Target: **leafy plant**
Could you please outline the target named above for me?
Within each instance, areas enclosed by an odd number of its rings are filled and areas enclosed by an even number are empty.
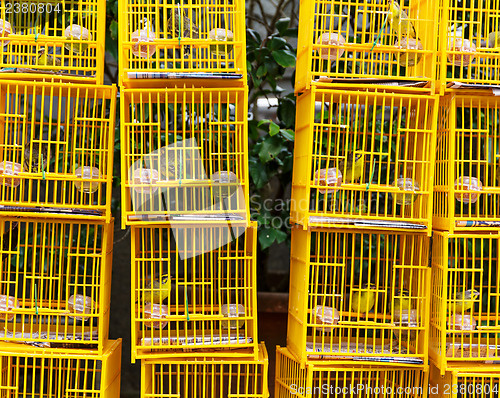
[[[279,86],[280,82],[291,81],[293,86],[293,75],[296,59],[296,52],[293,46],[286,40],[297,36],[297,29],[291,27],[290,19],[286,18],[276,21],[275,32],[263,39],[256,30],[247,29],[247,66],[249,74],[249,105],[255,109],[258,98],[276,99],[277,103],[269,106],[276,108],[277,120],[249,120],[249,133],[250,139],[249,158],[251,201],[253,218],[259,222],[258,240],[261,250],[265,250],[275,243],[281,243],[288,240],[290,235],[288,222],[289,208],[285,199],[285,192],[291,182],[293,158],[293,147],[295,123],[295,98],[293,92],[288,92]],[[268,202],[275,202],[275,206],[270,206]]]

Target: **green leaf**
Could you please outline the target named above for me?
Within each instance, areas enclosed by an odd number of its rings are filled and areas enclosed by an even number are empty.
[[[118,26],[118,22],[115,20],[113,20],[110,25],[109,29],[111,34],[111,38],[114,40],[117,40],[118,36],[118,31],[119,27]]]
[[[271,121],[269,129],[269,135],[272,136],[273,136],[279,133],[280,131],[280,126],[275,123]]]
[[[271,123],[271,120],[267,119],[263,119],[259,121],[257,125],[257,127],[259,127],[263,125],[263,124],[267,124]]]
[[[295,112],[296,106],[295,101],[285,97],[280,99],[278,109],[278,116],[280,120],[284,123],[286,127],[293,127],[295,123]]]
[[[287,45],[287,41],[284,38],[280,37],[273,37],[270,41],[268,45],[271,50],[274,51],[282,49]]]
[[[283,50],[273,51],[271,55],[277,63],[281,66],[285,68],[288,67],[293,67],[295,66],[296,58],[294,54],[290,51],[285,49]]]
[[[295,133],[293,130],[287,129],[280,129],[280,134],[286,139],[293,142],[295,138]]]
[[[268,181],[268,178],[266,170],[265,165],[259,162],[255,159],[250,159],[249,164],[249,173],[251,178],[257,189],[261,189]]]
[[[290,24],[290,18],[281,18],[283,19],[279,19],[276,23],[276,28],[282,37],[283,36],[284,36]]]
[[[287,239],[288,235],[286,232],[279,230],[275,230],[275,234],[277,242],[279,243],[283,243]]]
[[[258,239],[262,250],[266,249],[272,245],[276,239],[276,231],[273,229],[269,228],[265,228],[258,231]]]
[[[256,76],[259,78],[260,78],[264,77],[267,72],[267,68],[266,68],[265,64],[261,64],[263,65],[260,65],[256,72]]]
[[[283,148],[283,141],[277,136],[268,136],[262,143],[259,153],[259,157],[262,163],[266,163],[272,160],[280,153]]]

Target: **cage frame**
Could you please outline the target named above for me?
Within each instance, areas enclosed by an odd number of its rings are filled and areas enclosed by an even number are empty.
[[[481,337],[481,333],[495,333],[495,330],[500,330],[500,323],[495,312],[481,311],[472,316],[480,327],[464,332],[459,328],[462,321],[456,323],[457,327],[451,328],[448,323],[450,312],[447,307],[451,304],[460,303],[461,298],[451,298],[451,278],[465,278],[469,275],[484,274],[491,264],[493,259],[489,258],[489,264],[485,264],[477,268],[467,266],[453,267],[452,259],[457,260],[456,256],[463,256],[462,250],[455,248],[454,255],[450,249],[451,240],[468,239],[467,245],[473,240],[472,246],[478,239],[491,242],[489,246],[496,246],[498,251],[498,243],[500,232],[464,233],[465,232],[453,233],[445,231],[434,231],[431,262],[432,266],[432,276],[429,343],[429,358],[443,374],[447,369],[458,368],[464,368],[474,365],[481,365],[481,369],[490,367],[490,362],[500,360],[500,343],[496,344],[496,349],[492,348],[496,339],[492,337]],[[473,280],[473,286],[479,288],[480,296],[485,289],[490,301],[496,294],[488,290],[499,286],[483,285],[482,281],[478,287]],[[477,262],[477,249],[473,247],[471,255],[467,254],[468,258]],[[450,351],[450,357],[447,352],[455,345],[461,344],[461,352]],[[483,318],[488,322],[496,321],[497,325],[479,325]],[[461,290],[454,289],[455,294],[464,290],[467,282],[463,282]],[[478,300],[474,299],[474,308]],[[490,273],[490,278],[496,276]],[[476,352],[470,347],[477,348]],[[484,258],[480,253],[480,259]],[[463,310],[463,314],[469,310]],[[493,261],[498,262],[498,258]]]
[[[172,254],[179,256],[179,251],[171,234],[179,233],[185,235],[195,228],[182,226],[177,229],[163,225],[152,227],[131,227],[132,236],[131,241],[131,357],[133,363],[137,360],[186,357],[194,359],[207,356],[224,357],[228,355],[241,358],[258,357],[257,303],[256,260],[257,226],[254,221],[236,240],[236,244],[243,243],[244,249],[234,248],[231,242],[200,255],[199,265],[188,264],[172,258]],[[193,298],[204,313],[191,314],[178,299],[184,295],[177,292],[172,300],[171,295],[162,301],[168,312],[167,317],[162,317],[163,308],[157,315],[165,320],[165,325],[156,331],[146,326],[144,308],[140,308],[148,303],[142,300],[142,295],[152,289],[150,294],[154,295],[161,290],[146,283],[147,277],[157,273],[155,262],[162,261],[161,269],[166,261],[169,267],[168,275],[175,266],[175,277],[170,277],[170,288],[179,290],[184,283],[184,293],[188,294],[186,287],[191,284],[191,296],[193,287],[199,287],[198,275],[176,277],[179,272],[188,265],[193,273],[199,271],[205,274],[202,284],[207,284],[209,280],[223,282],[222,277],[207,275],[205,262],[210,262],[209,269],[220,268],[224,260],[223,255],[235,262],[236,270],[226,277],[230,280],[227,287],[235,294],[246,296],[235,300],[244,307],[245,312],[241,318],[238,308],[238,328],[226,328],[216,325],[221,322],[213,307],[223,306],[222,298]],[[159,232],[161,237],[165,232],[169,233],[168,243],[154,243],[150,253],[141,251],[140,241],[153,235],[157,237]],[[208,230],[210,234],[230,234],[224,231],[225,227],[200,225],[196,228],[201,232]],[[189,321],[198,323],[197,329],[189,329]],[[196,340],[191,344],[185,341],[192,336]],[[227,343],[222,343],[221,339],[233,336]],[[210,261],[218,261],[219,267],[213,267]],[[241,256],[243,250],[247,251],[247,255]],[[232,229],[231,236],[237,232]],[[241,284],[241,278],[247,279]]]
[[[0,45],[0,66],[13,69],[2,73],[2,78],[13,80],[42,81],[51,79],[58,82],[102,85],[104,81],[104,69],[106,22],[106,0],[88,0],[85,5],[96,8],[92,14],[95,18],[91,24],[95,27],[89,31],[93,38],[89,42],[89,47],[95,51],[95,57],[90,57],[95,63],[95,68],[83,66],[61,66],[65,71],[74,72],[80,70],[94,72],[94,75],[85,76],[68,73],[54,73],[49,65],[30,65],[37,67],[18,70],[18,65],[14,63],[3,64],[4,46]],[[15,42],[19,46],[29,46],[36,51],[30,53],[22,50],[14,51],[12,56],[22,56],[28,57],[32,54],[37,54],[41,49],[53,52],[57,49],[61,49],[64,55],[65,46],[64,27],[56,29],[61,35],[61,40],[55,40],[52,36],[40,35],[34,27],[34,31],[24,35],[13,33],[9,35],[11,42],[6,46],[13,46]],[[63,0],[56,2],[52,0],[30,0],[28,4],[59,4],[63,7],[70,5],[83,6],[74,0]],[[70,54],[64,56],[64,60],[71,61],[76,59],[74,53],[69,50]],[[0,10],[0,19],[5,19],[6,11],[2,6]],[[83,51],[78,57],[82,63],[85,58]],[[79,9],[78,14],[87,14],[84,9]],[[16,0],[6,0],[13,4]],[[44,28],[50,25],[46,22]],[[71,16],[75,12],[70,12]],[[50,23],[51,29],[54,29]]]
[[[334,396],[332,389],[335,383],[341,382],[348,383],[346,375],[356,372],[365,372],[369,374],[375,373],[374,381],[379,380],[377,376],[386,374],[384,379],[390,379],[390,375],[402,374],[413,375],[415,379],[419,379],[421,386],[411,386],[419,392],[418,388],[422,388],[422,394],[416,395],[405,394],[404,397],[421,398],[426,398],[429,372],[422,367],[413,368],[395,367],[385,364],[380,364],[372,366],[364,366],[360,364],[351,362],[345,366],[333,365],[327,361],[300,363],[288,348],[276,346],[276,369],[275,398],[282,398],[295,395],[303,397],[312,396],[316,393],[325,394],[323,387],[327,387],[326,396]],[[363,385],[367,396],[373,396],[368,394],[368,383],[371,379],[366,375],[357,381],[343,386],[347,389],[347,393],[343,390],[337,391],[336,385],[334,391],[336,396],[351,396],[358,395],[356,392],[361,380],[367,384]],[[381,389],[375,396],[382,397],[391,397],[396,396],[395,388],[390,386],[393,392],[389,394],[389,386],[376,386]],[[354,391],[350,390],[348,386],[354,386]],[[365,392],[360,391],[359,394],[365,396]],[[377,387],[371,387],[373,391]]]
[[[430,50],[410,50],[414,54],[427,54],[428,60],[425,68],[419,67],[413,76],[398,76],[382,75],[374,73],[367,78],[365,74],[358,72],[351,74],[347,72],[340,73],[321,71],[314,71],[314,60],[318,59],[317,50],[323,48],[315,42],[320,36],[314,37],[316,31],[315,20],[323,15],[314,8],[324,3],[319,0],[302,0],[300,5],[299,22],[299,31],[297,47],[297,74],[295,84],[295,94],[305,92],[314,86],[319,88],[344,89],[347,85],[351,90],[366,90],[367,84],[374,88],[379,88],[389,81],[410,81],[421,80],[424,75],[427,83],[423,86],[393,86],[392,90],[403,90],[412,94],[421,93],[435,94],[437,87],[435,79],[436,74],[437,46],[437,37],[432,37],[433,33],[425,35],[425,44]],[[428,27],[433,27],[435,19],[438,14],[437,3],[425,0],[416,0],[413,4],[405,8],[406,12],[411,8],[410,13],[418,13],[419,17],[409,19],[418,24],[423,23],[420,15],[425,14],[424,18]],[[365,51],[369,52],[373,51],[372,42],[366,43],[356,43],[355,46],[359,46],[359,50],[353,50],[355,60],[360,61],[356,56],[357,52]],[[362,14],[361,19],[368,19],[371,15],[387,13],[388,11],[376,10],[381,5],[374,5],[374,10]],[[397,48],[385,52],[378,47],[377,52],[391,57],[390,63],[393,63],[392,56],[398,52]],[[320,30],[327,33],[344,33],[344,28],[331,28]],[[337,47],[348,52],[350,47],[347,42],[340,46],[332,46],[332,54]],[[341,0],[332,0],[327,4],[333,6],[345,6]],[[364,6],[362,1],[356,1],[355,5],[359,7]],[[422,3],[426,3],[425,12],[420,7]],[[378,30],[368,32],[376,37]],[[368,60],[363,62],[370,65],[375,61]],[[321,19],[320,26],[329,23]],[[325,10],[325,19],[330,15]],[[397,34],[396,42],[402,35]],[[382,16],[379,22],[382,23]],[[319,79],[314,78],[319,75]],[[386,26],[390,23],[387,21]]]
[[[495,153],[498,149],[498,138],[500,134],[500,127],[494,125],[498,119],[498,111],[500,107],[500,100],[485,93],[471,90],[456,90],[452,93],[448,93],[440,98],[439,113],[439,123],[437,131],[437,151],[434,182],[433,227],[437,230],[454,232],[489,231],[496,231],[500,222],[500,215],[485,215],[485,209],[479,210],[479,203],[473,205],[472,200],[462,204],[462,209],[457,215],[457,195],[468,195],[466,190],[455,187],[458,179],[466,176],[459,177],[457,173],[467,167],[482,167],[482,191],[477,193],[476,200],[483,203],[483,207],[489,204],[495,209],[495,196],[500,196],[500,170],[495,170],[495,164],[500,164],[500,155]],[[465,111],[471,113],[472,110],[482,114],[485,110],[493,112],[492,116],[486,115],[482,122],[475,118],[464,116]],[[457,121],[459,113],[459,107],[462,111],[461,124],[467,120],[471,123],[479,123],[476,128],[457,128]],[[469,160],[457,153],[461,144],[463,153],[467,150],[465,139],[470,139],[468,151],[470,153],[475,149],[480,153],[475,156],[469,155]],[[480,148],[478,143],[474,144],[474,140],[485,140],[486,144]],[[484,159],[483,148],[487,153],[488,159]],[[484,127],[491,122],[493,128]],[[493,199],[482,199],[493,195]],[[489,171],[491,163],[494,171]],[[493,182],[488,181],[490,176]],[[494,186],[496,180],[498,186]]]
[[[268,380],[268,369],[269,363],[267,350],[264,343],[258,344],[258,356],[254,358],[250,357],[244,358],[239,358],[229,355],[222,357],[205,356],[200,358],[183,357],[177,358],[165,358],[145,359],[141,361],[141,397],[159,397],[160,395],[153,392],[154,386],[153,384],[154,366],[191,366],[195,369],[200,365],[203,370],[203,375],[205,375],[206,368],[211,365],[216,366],[224,364],[231,366],[242,366],[246,365],[255,368],[262,368],[262,393],[258,394],[243,395],[249,398],[265,398],[269,397]],[[212,380],[222,379],[220,377],[212,376]],[[244,396],[240,394],[233,395],[228,396]]]
[[[491,59],[493,65],[485,65],[484,68],[492,67],[496,69],[496,73],[497,79],[478,79],[477,75],[465,77],[463,67],[456,78],[454,71],[452,77],[448,77],[448,67],[450,63],[447,56],[453,56],[466,57],[470,52],[462,50],[456,50],[452,51],[448,50],[448,42],[450,38],[447,31],[453,26],[457,25],[462,28],[467,26],[467,21],[471,25],[478,25],[480,33],[484,25],[489,26],[489,24],[484,24],[484,20],[482,16],[480,21],[470,21],[466,20],[458,21],[449,16],[453,9],[456,12],[466,12],[467,8],[464,3],[462,6],[452,5],[450,0],[439,0],[439,28],[438,61],[437,78],[439,85],[438,89],[442,96],[447,92],[461,92],[465,89],[478,88],[485,88],[491,85],[498,88],[497,82],[500,77],[500,68],[499,55],[498,51],[488,50],[488,46],[485,47],[487,51],[480,51],[484,49],[483,45],[487,45],[486,41],[488,38],[481,35],[478,40],[477,35],[473,37],[472,33],[465,38],[468,40],[475,39],[476,51],[473,51],[475,59],[470,61],[477,63],[479,58],[484,61]],[[493,24],[500,32],[500,18],[492,3],[492,9],[484,10],[483,5],[488,3],[482,3],[479,6],[479,13],[488,12],[493,15],[497,14],[497,20]],[[463,28],[460,34],[451,35],[451,39],[462,38]],[[470,64],[468,64],[467,76],[470,74]],[[463,63],[463,59],[458,61],[462,63],[456,68],[460,68]],[[465,88],[460,86],[465,84]],[[473,69],[477,69],[476,65]]]
[[[306,364],[328,364],[332,366],[344,366],[355,361],[361,366],[378,365],[382,362],[388,362],[394,367],[418,368],[427,364],[428,354],[429,297],[430,289],[430,269],[428,265],[428,256],[421,253],[417,259],[413,259],[414,253],[428,246],[428,238],[417,234],[380,231],[374,233],[370,230],[352,230],[325,228],[311,228],[307,231],[296,225],[292,230],[290,286],[290,296],[288,308],[287,348],[300,364],[301,368]],[[420,264],[393,265],[391,277],[382,275],[376,278],[381,280],[391,278],[384,281],[385,291],[390,290],[398,268],[399,279],[408,277],[405,273],[410,272],[411,287],[405,286],[412,301],[411,307],[417,311],[417,325],[398,325],[392,310],[396,298],[400,297],[393,286],[392,298],[380,300],[380,290],[375,299],[375,306],[381,306],[390,311],[388,324],[369,319],[353,321],[349,320],[352,310],[346,315],[345,308],[338,308],[338,324],[317,323],[313,316],[318,305],[330,305],[327,297],[341,295],[340,302],[345,301],[344,293],[331,293],[328,288],[338,286],[324,281],[336,278],[335,282],[348,284],[346,280],[338,275],[334,277],[323,276],[320,272],[322,268],[332,274],[347,274],[347,258],[358,259],[354,254],[354,243],[358,236],[370,238],[370,244],[373,237],[380,240],[382,236],[398,239],[405,245],[408,253],[401,260],[405,261],[410,260]],[[326,250],[319,250],[318,236],[313,243],[313,234],[324,234],[328,240],[329,252],[343,250],[341,255],[333,254],[333,258],[326,260]],[[355,336],[356,329],[362,331],[364,326],[383,334],[390,333],[389,337],[381,336]],[[390,352],[369,352],[363,344],[389,346]],[[357,344],[352,352],[334,352],[334,348],[344,344]],[[340,248],[329,241],[331,236],[335,236],[335,242],[353,242],[353,248]],[[384,255],[384,268],[392,258],[384,248],[384,253],[378,252],[377,256]],[[373,317],[387,319],[386,313],[376,311]],[[392,334],[400,329],[403,342],[397,343],[398,336]],[[409,347],[412,337],[408,338],[412,332],[419,333],[413,339],[413,347]],[[413,358],[413,362],[396,361],[401,357]],[[332,327],[330,338],[324,333],[325,327]],[[368,275],[368,281],[376,285],[375,281]],[[351,264],[351,274],[356,271],[355,266]],[[313,278],[318,287],[312,288]],[[373,261],[372,252],[367,259]],[[342,321],[343,316],[347,316],[347,321]],[[328,267],[336,269],[328,271]],[[362,282],[366,283],[366,277]]]
[[[122,213],[121,224],[123,229],[129,225],[140,225],[145,226],[166,223],[173,225],[196,225],[200,223],[225,225],[229,222],[233,225],[250,225],[249,196],[248,142],[247,109],[248,93],[246,88],[239,87],[219,88],[189,86],[185,84],[181,87],[177,86],[149,89],[145,95],[144,90],[135,88],[121,90],[121,141],[123,146],[121,152],[121,170],[122,182],[121,187]],[[129,168],[134,164],[133,159],[143,158],[149,155],[142,152],[135,153],[131,145],[139,139],[146,139],[144,131],[134,131],[134,124],[130,119],[128,108],[135,104],[147,105],[152,104],[166,105],[166,103],[179,105],[184,108],[201,104],[211,107],[223,102],[211,97],[223,96],[228,105],[237,104],[234,122],[229,120],[227,124],[235,127],[235,134],[230,141],[226,132],[213,133],[225,141],[234,142],[235,149],[231,152],[210,151],[210,168],[218,158],[224,157],[235,163],[235,170],[239,175],[234,174],[238,180],[238,186],[231,198],[231,203],[224,217],[190,220],[189,215],[221,214],[221,210],[211,209],[206,211],[197,209],[180,211],[177,207],[173,211],[166,210],[143,210],[136,212],[133,207],[133,189],[141,189],[139,185],[129,181]],[[174,188],[176,197],[190,186],[200,190],[215,189],[216,184],[212,184],[209,180],[185,180],[181,178],[172,181],[159,179],[155,186],[161,187],[161,191]],[[208,127],[201,130],[183,128],[182,133],[185,141],[197,138],[197,134],[206,134],[206,129],[211,134],[211,125],[206,123]],[[165,141],[149,133],[151,145]],[[162,193],[150,196],[160,204],[159,196],[163,197],[161,206],[165,206],[165,197]],[[156,127],[160,122],[142,124]],[[233,219],[227,217],[228,212],[238,217]],[[149,197],[141,191],[137,197]],[[229,200],[223,200],[225,207]],[[197,142],[193,149],[200,147]],[[179,218],[187,215],[187,219]],[[217,140],[211,138],[210,142]],[[170,192],[168,198],[173,196]]]
[[[53,364],[56,361],[75,361],[79,364],[82,363],[87,364],[90,360],[101,364],[101,368],[100,391],[92,390],[87,392],[97,396],[109,398],[120,398],[121,362],[122,339],[109,340],[105,343],[101,355],[93,350],[68,350],[57,348],[42,349],[31,347],[26,348],[17,344],[0,342],[0,359],[10,361],[23,359],[35,361],[48,361]],[[18,393],[18,386],[9,386],[3,385],[6,381],[8,374],[3,376],[0,381],[0,391],[9,395]],[[19,373],[7,368],[7,372],[11,373],[11,377],[17,377],[19,380]],[[55,374],[56,369],[53,367],[45,367],[45,370],[53,370]],[[94,375],[98,372],[92,372],[87,369],[86,374]],[[55,378],[54,374],[49,373],[47,377],[49,379]],[[66,368],[59,368],[59,373],[69,370]],[[69,384],[69,380],[64,380],[63,385]],[[79,389],[72,389],[72,392],[78,392]],[[51,395],[55,398],[57,395]],[[84,377],[88,381],[87,376]],[[62,388],[60,384],[58,388]]]
[[[27,268],[14,274],[18,285],[22,275],[22,283],[25,288],[30,279],[41,281],[46,280],[47,287],[40,283],[39,291],[30,287],[31,292],[36,297],[16,297],[18,307],[6,312],[2,312],[0,340],[15,343],[20,347],[39,346],[45,349],[51,345],[65,347],[65,350],[78,349],[92,349],[101,355],[109,337],[109,325],[114,223],[92,222],[81,224],[76,220],[40,219],[28,219],[12,217],[1,217],[1,222],[3,234],[0,252],[4,266],[0,279],[10,278],[0,284],[3,290],[11,285],[12,274],[8,269],[14,265],[11,255],[20,256],[22,251],[26,253],[23,267],[29,263],[28,256],[33,258],[33,264],[43,253],[56,252],[58,258],[63,257],[63,251],[68,250],[67,257],[63,264],[56,265],[55,254],[51,254],[50,269],[55,275],[47,276],[45,271],[33,267],[31,272]],[[98,296],[87,296],[96,306],[88,316],[97,326],[85,324],[86,309],[82,309],[82,319],[72,316],[69,308],[61,309],[62,304],[59,297],[52,298],[54,291],[62,289],[62,285],[68,289],[72,285],[78,288],[79,282],[71,282],[70,277],[76,278],[81,270],[74,275],[68,275],[67,270],[70,266],[71,257],[77,260],[91,256],[99,261],[99,271],[90,276],[86,270],[79,276],[92,279],[98,278],[98,283],[89,287],[86,279],[82,286],[95,292],[99,288]],[[29,243],[29,228],[36,228],[37,242]],[[13,224],[25,224],[16,232],[18,242],[14,242],[15,237],[12,233]],[[92,240],[92,247],[80,247],[82,238],[81,233],[85,233],[84,238],[87,244]],[[76,244],[76,254],[72,251],[76,232],[80,235]],[[61,273],[58,278],[66,280],[56,284],[57,270]],[[9,222],[10,231],[6,240],[6,222]],[[20,239],[20,229],[24,228],[25,240]],[[78,339],[78,335],[89,334],[89,339]],[[96,239],[101,232],[101,244],[99,248]],[[37,303],[36,294],[45,294]],[[9,314],[15,314],[15,319],[9,320]],[[53,339],[49,333],[56,335],[57,339]],[[63,236],[70,230],[70,237]],[[70,292],[66,291],[66,297],[71,297]],[[67,322],[73,317],[72,325]],[[7,308],[7,304],[3,304],[3,308]],[[30,248],[33,253],[29,256]]]
[[[362,223],[363,228],[376,230],[381,228],[389,230],[396,228],[403,232],[413,228],[415,232],[426,233],[429,237],[432,232],[432,200],[433,186],[435,149],[438,95],[419,96],[383,90],[379,92],[334,90],[321,89],[314,86],[310,90],[300,95],[297,100],[296,130],[290,219],[292,223],[301,225],[306,229],[310,227],[319,227],[352,228],[352,224]],[[319,194],[314,201],[312,195],[320,184],[315,183],[314,171],[319,172],[319,164],[326,161],[327,167],[338,166],[342,161],[337,153],[331,154],[316,153],[320,145],[324,145],[327,139],[329,144],[332,136],[345,136],[342,150],[342,159],[346,157],[344,151],[354,138],[348,138],[354,135],[352,131],[340,132],[346,127],[333,119],[337,116],[328,116],[328,122],[315,123],[316,116],[326,111],[325,105],[320,105],[320,110],[316,112],[316,102],[322,104],[327,100],[334,100],[340,104],[356,109],[368,105],[373,105],[375,109],[399,106],[399,115],[403,108],[408,109],[413,105],[421,114],[425,113],[426,126],[413,128],[406,126],[400,127],[404,131],[409,131],[419,139],[422,149],[406,154],[417,158],[408,160],[400,159],[400,154],[396,154],[396,166],[413,167],[413,164],[422,164],[421,170],[410,172],[416,175],[422,188],[420,197],[409,206],[409,210],[398,209],[396,204],[389,206],[386,198],[384,210],[367,215],[353,208],[337,211],[328,210],[326,202],[320,205]],[[382,164],[386,161],[377,161],[374,156],[380,153],[373,150],[377,134],[373,131],[369,137],[364,126],[356,126],[362,132],[356,132],[356,140],[367,146],[366,139],[373,136],[372,148],[356,149],[354,153],[363,157],[364,174],[362,176],[363,184],[356,183],[330,188],[327,194],[336,196],[339,191],[342,199],[352,200],[353,195],[362,195],[365,191],[372,194],[381,191],[388,196],[402,191],[390,184],[371,184],[367,169],[368,165],[373,178],[375,171],[375,164]],[[375,125],[377,119],[368,111],[342,111],[350,120],[362,113]],[[393,127],[389,127],[389,134],[393,139],[396,135]],[[394,123],[392,115],[384,121]],[[320,143],[315,135],[321,135]],[[329,136],[325,140],[321,134]],[[339,172],[344,173],[342,165]],[[386,222],[387,228],[381,225]],[[421,203],[425,198],[426,204]],[[408,142],[412,141],[409,135]],[[311,210],[314,205],[316,209]]]
[[[188,36],[167,38],[172,34],[167,15],[171,14],[170,6],[162,5],[159,0],[154,0],[153,4],[140,2],[136,7],[147,7],[147,11],[129,11],[133,6],[129,0],[119,0],[118,5],[119,14],[126,16],[119,19],[119,35],[118,40],[122,44],[119,50],[119,85],[128,88],[163,88],[171,84],[185,83],[194,84],[232,87],[237,86],[246,87],[247,83],[245,11],[243,3],[236,1],[230,7],[225,0],[211,5],[209,0],[206,4],[196,4],[190,0],[182,9],[182,13],[187,8],[188,12],[195,13],[197,21],[202,19],[201,13],[210,14],[208,8],[225,9],[224,15],[229,14],[233,19],[234,31],[231,51],[224,45],[224,58],[216,56],[214,61],[212,55],[207,58],[205,54],[200,55],[200,62],[216,63],[216,67],[206,67],[196,68],[184,62],[184,66],[175,66],[176,62],[182,65],[182,60],[192,60],[192,47],[211,53],[204,48],[209,48],[210,41],[207,37],[202,39],[193,37],[194,32],[190,24]],[[133,43],[130,36],[141,28],[132,32],[131,24],[142,15],[164,16],[163,23],[154,21],[153,33],[161,32],[161,37],[155,37],[152,41],[159,44],[155,48],[155,53],[144,58],[135,56],[132,52]],[[211,73],[223,73],[241,75],[237,78],[224,78],[218,79],[189,77],[195,71]],[[166,56],[167,50],[184,50],[188,45],[191,50],[186,59],[186,54]],[[225,56],[232,52],[233,68],[224,66]],[[173,66],[166,68],[160,65],[169,62],[174,62]],[[133,67],[134,61],[143,65],[138,68]],[[147,64],[152,64],[156,61],[156,67],[146,67]],[[164,52],[163,57],[159,55],[160,49]],[[208,35],[208,28],[202,35]],[[184,75],[176,77],[176,72]],[[164,30],[157,30],[161,26]],[[197,27],[200,33],[199,22]],[[150,47],[145,47],[148,52]]]
[[[41,156],[33,148],[38,140],[38,148],[45,146],[46,156],[50,161],[47,173],[39,168],[33,172],[29,170],[18,173],[20,182],[19,187],[0,186],[0,203],[3,207],[0,211],[0,215],[10,216],[14,214],[25,217],[65,218],[84,219],[90,218],[111,222],[111,199],[112,195],[115,117],[117,92],[116,86],[104,86],[60,83],[55,81],[45,82],[31,82],[0,80],[0,109],[4,111],[0,119],[0,154],[12,160],[20,160],[20,165],[24,171],[26,161],[25,153],[28,151],[32,163],[34,155]],[[87,193],[77,191],[73,183],[79,179],[75,174],[78,156],[89,156],[93,159],[99,157],[99,165],[107,171],[99,170],[98,189],[87,198]],[[103,145],[103,148],[78,148],[77,135],[81,135],[80,140],[89,139],[90,132],[93,136],[98,128],[101,140],[94,145]],[[17,127],[24,130],[23,138],[27,139],[27,132],[39,138],[28,148],[15,143],[16,137],[12,131]],[[45,122],[46,114],[42,120],[36,109],[38,102],[43,109],[52,113],[57,112],[57,121]],[[71,156],[71,166],[75,171],[70,170],[61,172],[54,167],[68,167],[60,160],[61,156]],[[79,116],[84,106],[86,113],[91,100],[95,104],[88,112],[98,113],[99,118],[93,117]],[[47,140],[38,131],[41,123],[51,131]],[[24,106],[25,115],[19,114],[19,100],[30,99],[30,103]],[[54,183],[55,197],[50,200],[46,186]],[[31,109],[36,120],[27,120],[27,115]],[[59,129],[66,137],[52,137]],[[57,100],[60,107],[56,110],[53,102]],[[11,108],[15,108],[12,113],[5,113]],[[109,100],[109,109],[103,106]],[[61,101],[65,101],[65,108],[61,107]],[[1,176],[2,181],[9,178]],[[106,111],[110,112],[106,118]]]

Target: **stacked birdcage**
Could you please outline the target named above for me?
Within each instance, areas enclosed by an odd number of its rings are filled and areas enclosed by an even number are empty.
[[[119,4],[119,33],[121,104],[122,227],[131,229],[131,273],[132,361],[142,360],[142,396],[203,396],[207,390],[214,397],[238,396],[267,397],[267,353],[264,346],[258,344],[256,293],[256,226],[249,221],[249,196],[246,69],[244,3],[214,0],[170,2],[155,0],[121,0]]]
[[[91,395],[98,397],[119,397],[121,341],[108,340],[113,239],[113,220],[111,216],[111,199],[116,86],[103,86],[105,0],[80,1],[76,0],[47,1],[5,0],[0,5],[0,251],[2,266],[0,277],[0,353],[2,365],[1,395],[57,397]]]
[[[297,103],[291,218],[293,224],[292,237],[287,347],[277,350],[276,397],[312,394],[390,396],[422,397],[426,395],[428,375],[430,273],[429,262],[432,227],[433,182],[438,104],[436,73],[436,43],[437,3],[432,1],[344,2],[335,0],[321,1],[301,2],[298,42],[296,87]]]
[[[432,253],[432,285],[429,356],[433,363],[431,378],[434,396],[492,396],[498,393],[500,369],[496,364],[500,357],[499,281],[500,187],[500,101],[495,95],[500,86],[500,21],[499,4],[494,1],[463,1],[449,0],[440,2],[439,75],[441,92],[438,121],[433,216],[434,235]]]

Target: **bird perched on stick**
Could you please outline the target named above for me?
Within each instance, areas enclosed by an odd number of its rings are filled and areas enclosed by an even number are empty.
[[[169,19],[167,23],[168,25],[168,31],[172,33],[173,38],[184,38],[199,39],[199,29],[197,25],[191,21],[188,15],[184,9],[183,10],[178,4],[172,11]],[[190,51],[190,46],[184,46],[184,55],[189,55]]]
[[[363,314],[367,313],[374,307],[376,295],[376,286],[373,284],[364,284],[361,291],[356,292],[351,295],[351,309],[355,312],[359,314]]]
[[[395,32],[398,37],[408,36],[415,39],[417,38],[416,30],[413,24],[409,19],[408,15],[402,10],[401,10],[400,6],[396,0],[389,0],[389,9],[388,16],[391,27]]]
[[[470,289],[463,292],[461,291],[456,293],[455,298],[449,302],[448,307],[448,311],[455,313],[463,313],[473,308],[475,301],[479,299],[480,293],[476,290]]]
[[[361,178],[363,173],[364,165],[363,154],[358,154],[354,155],[354,152],[348,152],[345,163],[345,169],[344,166],[344,161],[341,161],[339,167],[342,173],[343,177],[343,182],[350,183],[355,182]]]
[[[60,58],[54,57],[53,55],[49,54],[43,49],[38,52],[36,63],[39,66],[44,66],[57,67],[61,66],[61,62]],[[53,69],[50,71],[56,72],[60,71],[59,70],[59,69]]]
[[[50,159],[48,157],[48,148],[47,144],[42,144],[34,142],[27,142],[24,147],[24,166],[27,171],[33,173],[44,172],[46,169]]]
[[[142,294],[141,300],[143,304],[151,303],[156,304],[162,304],[164,300],[170,296],[171,288],[171,280],[169,275],[162,275],[161,279],[161,283],[155,280],[149,282],[143,291]]]

